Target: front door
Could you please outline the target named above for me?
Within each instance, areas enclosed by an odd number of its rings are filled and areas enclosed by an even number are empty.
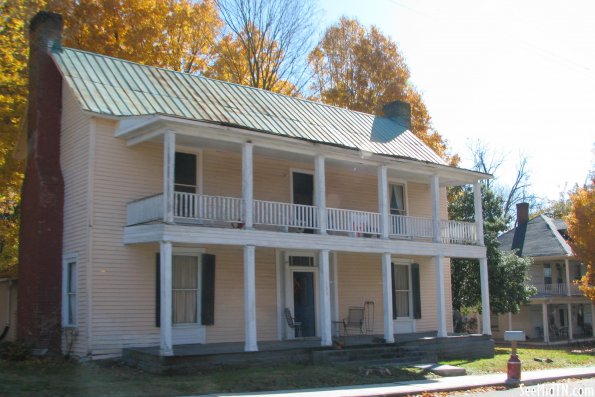
[[[310,271],[293,271],[293,300],[295,321],[301,322],[302,328],[303,336],[316,336],[316,308],[315,301],[314,272]]]

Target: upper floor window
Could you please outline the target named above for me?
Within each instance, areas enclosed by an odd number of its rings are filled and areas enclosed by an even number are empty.
[[[405,190],[405,186],[401,184],[391,184],[389,188],[390,188],[390,213],[393,215],[406,215]]]
[[[544,283],[547,284],[552,284],[552,272],[551,265],[549,264],[545,264],[543,265]]]
[[[178,192],[195,193],[197,192],[198,184],[197,155],[192,153],[176,152],[175,155],[174,184],[174,190]]]

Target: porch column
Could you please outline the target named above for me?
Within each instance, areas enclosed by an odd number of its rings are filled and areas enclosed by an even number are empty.
[[[325,158],[321,155],[317,155],[315,159],[315,204],[318,208],[319,230],[319,234],[327,234],[327,219],[326,200],[325,177]]]
[[[431,193],[432,199],[432,213],[433,235],[433,242],[437,243],[441,242],[441,234],[440,211],[440,200],[439,179],[438,175],[432,175],[430,182]]]
[[[256,320],[255,282],[255,246],[249,245],[244,246],[244,305],[245,339],[245,351],[258,351],[257,341]]]
[[[571,296],[571,286],[570,279],[569,260],[567,259],[565,259],[565,268],[566,282],[567,296]]]
[[[436,301],[437,308],[438,332],[437,337],[447,337],[446,322],[446,307],[445,296],[444,275],[443,256],[437,255],[439,256],[435,256],[435,265],[436,287],[436,295],[437,303]]]
[[[250,142],[245,142],[242,147],[242,194],[244,205],[244,229],[252,229],[253,225],[253,144]]]
[[[478,180],[473,184],[474,200],[474,216],[476,228],[477,237],[477,241],[480,246],[484,246],[483,217],[482,201],[481,190],[481,184]]]
[[[380,237],[387,240],[390,234],[390,230],[389,226],[390,224],[389,217],[390,219],[389,208],[389,200],[388,185],[387,166],[383,165],[378,168],[378,196],[379,202],[380,224]],[[392,322],[392,315],[391,320]],[[389,260],[390,263],[390,257]]]
[[[332,346],[332,322],[331,313],[330,290],[329,256],[329,250],[321,250],[319,253],[319,283],[320,303],[321,345],[324,346]]]
[[[164,209],[163,218],[165,223],[173,223],[174,219],[174,181],[175,159],[175,133],[168,131],[164,133],[164,150],[163,157],[164,155],[163,193],[164,191],[163,197]]]
[[[572,318],[573,320],[572,313],[572,304],[570,303],[567,304],[568,308],[568,336],[569,340],[572,340],[573,338],[573,325]]]
[[[384,323],[384,338],[387,343],[394,343],[393,307],[392,306],[393,301],[392,296],[393,292],[392,287],[391,256],[390,253],[384,253],[382,256],[383,291]]]
[[[549,322],[547,308],[547,304],[543,302],[542,307],[542,311],[543,331],[544,343],[549,344],[550,341],[549,336]]]
[[[480,270],[481,299],[482,309],[482,322],[483,326],[482,333],[485,335],[491,335],[491,326],[490,311],[489,292],[488,265],[487,258],[480,258],[479,262]]]
[[[595,337],[595,304],[591,303],[591,319],[592,333],[592,337]]]
[[[160,244],[160,356],[173,356],[172,331],[172,246],[172,242],[161,241]]]

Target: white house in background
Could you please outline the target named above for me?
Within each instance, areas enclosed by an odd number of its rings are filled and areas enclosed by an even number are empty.
[[[332,345],[333,324],[347,316],[350,307],[372,302],[376,321],[365,326],[391,343],[402,333],[434,331],[442,338],[452,331],[450,257],[478,258],[481,270],[485,334],[490,334],[486,252],[480,215],[474,224],[447,220],[446,187],[471,184],[476,188],[475,212],[481,214],[479,183],[489,175],[449,166],[410,131],[410,105],[396,101],[386,106],[384,118],[252,88],[143,65],[57,45],[59,23],[50,19],[34,25],[33,39],[48,29],[54,40],[44,39],[51,66],[59,72],[61,111],[59,129],[59,164],[64,182],[62,262],[62,324],[69,338],[68,348],[77,356],[102,357],[121,354],[123,348],[134,346],[159,346],[163,355],[172,355],[174,345],[196,343],[243,342],[246,351],[258,351],[259,342],[292,339],[296,336],[285,318],[286,307],[302,324],[304,337],[319,338],[322,346]],[[34,133],[43,134],[45,126],[41,124]]]
[[[594,306],[581,292],[574,283],[584,275],[585,267],[575,257],[568,243],[567,226],[563,220],[541,215],[529,220],[529,205],[525,203],[517,205],[517,226],[499,237],[500,249],[509,251],[516,250],[519,255],[530,257],[534,260],[530,270],[530,283],[536,287],[537,291],[528,304],[521,307],[521,311],[515,315],[502,315],[495,318],[491,324],[495,336],[501,337],[506,329],[524,330],[529,340],[536,340],[548,343],[557,341],[587,338],[595,336],[593,332]]]

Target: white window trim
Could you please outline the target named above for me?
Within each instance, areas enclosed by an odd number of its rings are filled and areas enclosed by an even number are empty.
[[[399,185],[403,186],[404,209],[405,214],[403,215],[408,217],[409,213],[409,209],[408,188],[407,181],[402,179],[389,178],[388,181],[388,188],[389,198],[388,196],[389,204],[388,202],[389,208],[389,214],[391,209],[390,206],[391,197],[390,195],[392,194],[391,185]]]
[[[71,327],[75,328],[78,327],[78,321],[79,317],[78,312],[79,285],[78,278],[79,273],[78,258],[78,254],[74,253],[68,253],[63,256],[62,269],[62,327]],[[75,282],[74,295],[75,297],[74,302],[73,313],[75,313],[75,321],[71,323],[68,321],[69,305],[70,301],[69,299],[68,272],[68,266],[70,263],[74,263],[74,278]]]
[[[315,179],[314,181],[315,174],[314,170],[310,170],[294,168],[290,168],[290,201],[293,205],[294,201],[294,188],[293,179],[294,173],[299,173],[311,175],[313,176],[313,203],[315,203],[316,195],[317,193]]]
[[[207,251],[203,248],[179,247],[173,247],[172,252],[172,256],[180,255],[181,256],[195,256],[198,258],[197,281],[197,310],[196,317],[197,321],[194,323],[172,323],[172,328],[189,328],[202,327],[201,321],[202,303],[202,255]],[[172,278],[173,276],[173,263],[172,265]],[[172,286],[172,297],[173,295],[173,284]],[[173,306],[172,308],[172,314],[173,312]]]
[[[196,165],[197,173],[195,182],[197,187],[195,193],[202,195],[203,193],[203,166],[204,162],[203,159],[203,148],[195,148],[186,146],[176,145],[175,152],[190,154],[196,155]]]
[[[395,265],[402,265],[407,266],[408,272],[408,297],[409,315],[405,317],[397,317],[393,320],[414,320],[413,309],[412,281],[411,266],[413,262],[412,260],[407,260],[400,258],[392,258],[392,263]],[[393,288],[393,294],[396,292]]]

